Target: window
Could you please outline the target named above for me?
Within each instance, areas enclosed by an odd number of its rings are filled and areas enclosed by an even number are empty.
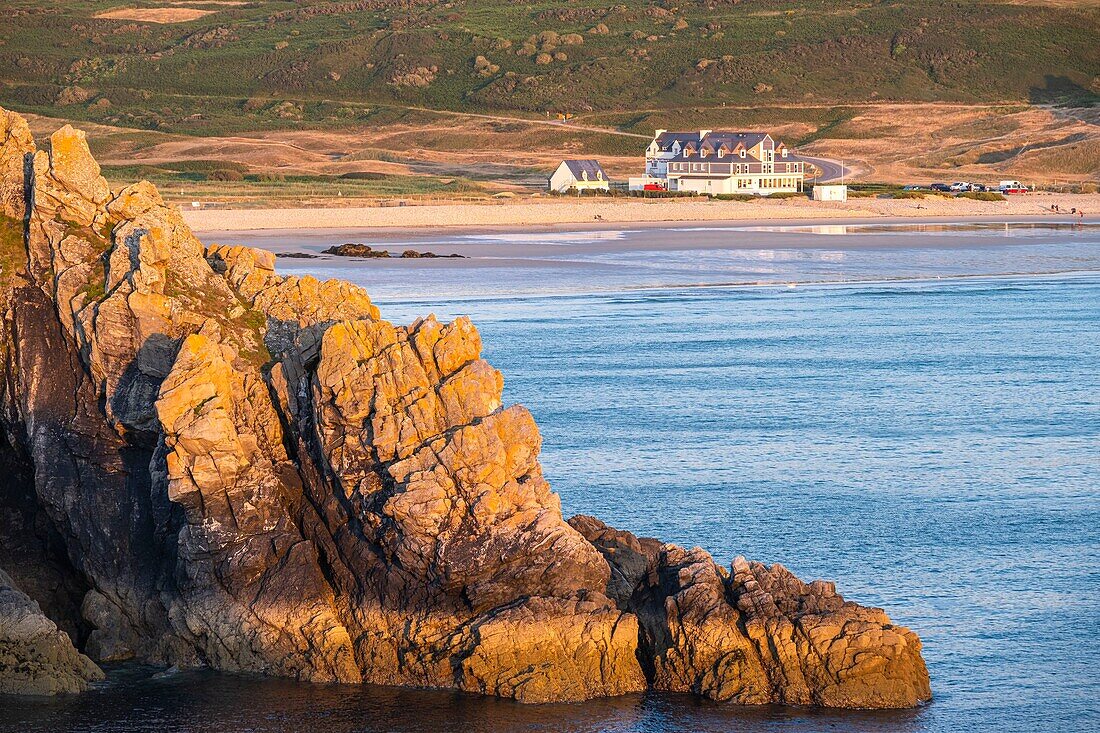
[[[781,155],[784,159],[788,157],[788,151],[785,147],[781,149]]]
[[[746,153],[745,149],[740,149],[739,154],[742,159],[746,158]]]

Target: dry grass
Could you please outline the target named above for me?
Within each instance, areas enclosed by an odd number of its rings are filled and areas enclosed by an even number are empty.
[[[858,169],[857,179],[893,182],[924,182],[954,180],[994,182],[1004,178],[1017,178],[1034,184],[1099,180],[1100,172],[1097,149],[1100,144],[1100,128],[1095,121],[1095,111],[1026,106],[916,105],[884,105],[862,108],[850,120],[806,147],[806,152],[843,160]]]
[[[243,164],[249,172],[333,176],[366,172],[397,176],[454,177],[478,181],[488,192],[541,187],[544,176],[564,157],[597,157],[612,177],[621,180],[640,171],[645,139],[565,126],[549,126],[526,120],[503,120],[438,112],[410,122],[371,125],[361,123],[326,129],[295,129],[202,137],[133,130],[83,122],[76,123],[88,131],[100,161],[111,166],[156,165],[182,161],[211,160]],[[850,115],[802,149],[806,153],[844,161],[858,172],[853,180],[906,183],[962,179],[988,183],[1011,177],[1032,184],[1100,181],[1100,110],[1070,110],[1026,106],[979,106],[932,104],[880,104],[852,108]],[[774,109],[766,120],[753,119],[751,127],[771,130],[779,139],[795,140],[816,130],[812,124],[790,119],[807,110]],[[63,124],[63,120],[31,115],[32,132],[41,139]],[[736,110],[719,110],[722,119],[708,120],[707,127],[748,125]]]
[[[120,8],[99,13],[93,17],[102,19],[125,20],[163,24],[168,24],[192,21],[215,12],[211,10],[182,7],[167,7],[163,8]]]
[[[1095,9],[1100,3],[1098,0],[987,0],[991,4],[1037,6],[1047,8],[1057,7],[1066,8],[1076,8]]]

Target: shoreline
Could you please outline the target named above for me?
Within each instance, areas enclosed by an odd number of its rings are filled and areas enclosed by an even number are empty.
[[[955,283],[1010,282],[1016,280],[1056,280],[1060,278],[1079,279],[1100,277],[1100,270],[1092,269],[1027,272],[964,273],[940,275],[890,276],[851,279],[772,281],[719,281],[713,282],[624,285],[604,289],[524,293],[520,295],[469,295],[447,298],[452,303],[521,300],[526,301],[597,297],[658,292],[696,290],[796,290],[837,289],[886,285],[917,286],[938,283]],[[376,305],[390,307],[431,303],[434,299],[427,297],[390,297],[384,296],[371,299]]]
[[[1068,214],[1055,214],[1049,208],[1055,204],[1067,211],[1074,208],[1086,211],[1085,222],[1100,222],[1100,196],[1089,194],[1032,194],[997,202],[936,198],[919,200],[863,198],[840,202],[817,202],[800,199],[762,199],[753,202],[595,199],[590,201],[555,201],[491,204],[459,204],[348,208],[220,209],[183,210],[183,218],[194,231],[206,233],[281,230],[295,231],[323,229],[382,233],[413,229],[423,233],[474,231],[553,231],[617,229],[628,223],[632,228],[651,228],[684,223],[713,226],[787,222],[806,224],[941,222],[945,219],[972,221],[1032,220],[1071,223],[1081,220]]]

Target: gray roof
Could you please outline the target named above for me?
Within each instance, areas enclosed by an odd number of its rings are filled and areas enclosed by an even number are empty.
[[[566,160],[562,161],[568,168],[575,178],[579,180],[583,178],[583,173],[587,172],[588,176],[588,180],[594,180],[600,177],[607,181],[607,177],[598,161],[593,159],[587,159],[585,160]]]
[[[699,151],[704,145],[714,151],[724,144],[729,151],[733,151],[740,143],[747,149],[751,149],[770,135],[766,132],[750,131],[711,131],[701,137],[699,131],[693,132],[664,132],[656,137],[658,145],[661,150],[668,151],[675,142],[680,142],[681,151],[689,141],[695,149],[694,154],[689,156],[681,153],[680,157],[687,159],[700,159]],[[758,160],[750,154],[747,157],[753,160]],[[781,143],[775,143],[776,148],[780,147]]]
[[[656,137],[658,147],[663,151],[668,151],[675,142],[680,142],[681,149],[686,142],[699,142],[699,131],[687,132],[673,132],[665,131]]]
[[[752,148],[768,137],[768,133],[762,132],[741,132],[711,131],[700,141],[700,145],[706,144],[715,150],[724,143],[731,150],[739,144],[743,144],[747,148]]]

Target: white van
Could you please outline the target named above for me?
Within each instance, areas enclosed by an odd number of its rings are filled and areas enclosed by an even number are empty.
[[[1021,182],[1012,180],[1002,180],[999,185],[999,189],[1002,194],[1007,194],[1028,193],[1028,189]]]

